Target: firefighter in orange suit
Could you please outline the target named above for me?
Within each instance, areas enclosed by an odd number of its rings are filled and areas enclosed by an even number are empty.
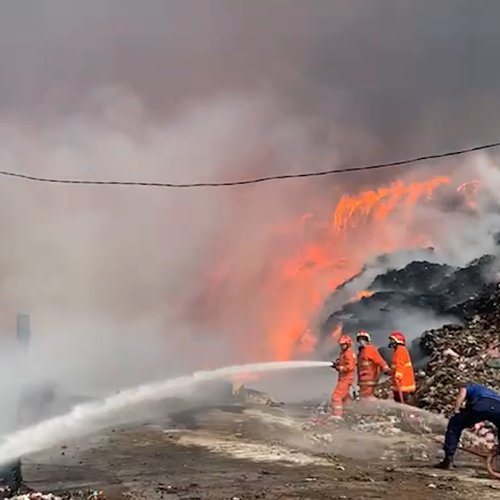
[[[415,381],[415,376],[410,355],[406,347],[406,338],[401,332],[393,332],[389,337],[389,347],[394,350],[392,360],[392,364],[391,369],[392,389],[395,401],[401,403],[408,403],[411,395],[415,392],[416,388]]]
[[[361,398],[366,398],[373,397],[381,374],[382,373],[390,374],[391,370],[380,354],[376,346],[371,344],[371,338],[368,332],[364,331],[359,331],[356,338],[359,347],[358,360],[358,382]]]
[[[338,379],[337,384],[332,394],[332,412],[333,416],[341,417],[343,414],[344,403],[350,398],[349,390],[354,381],[354,375],[356,367],[356,355],[352,348],[352,342],[349,336],[342,335],[339,340],[341,351],[339,358],[333,363],[332,367],[338,371]]]

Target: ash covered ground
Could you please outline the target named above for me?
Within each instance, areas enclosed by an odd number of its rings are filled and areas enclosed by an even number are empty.
[[[309,392],[317,396],[306,402],[278,401],[276,394],[250,389],[255,382],[230,396],[225,389],[201,401],[169,400],[152,407],[137,409],[134,424],[110,429],[89,439],[79,440],[26,458],[23,465],[24,479],[31,488],[76,498],[88,496],[89,492],[102,490],[105,499],[131,498],[214,499],[287,498],[318,499],[395,498],[403,490],[409,499],[442,498],[498,498],[499,482],[489,479],[482,461],[464,452],[459,453],[459,470],[451,472],[435,471],[431,465],[440,459],[440,442],[455,393],[454,385],[458,371],[467,378],[500,389],[500,291],[495,280],[496,256],[486,256],[460,268],[417,260],[400,269],[391,269],[375,277],[369,288],[375,292],[372,296],[343,306],[333,317],[342,319],[346,328],[375,327],[363,312],[384,304],[389,311],[403,300],[424,311],[428,309],[456,318],[456,323],[426,332],[414,340],[414,353],[420,353],[421,366],[416,401],[421,409],[406,407],[405,412],[388,400],[366,406],[354,402],[341,424],[326,421],[328,393],[312,383]],[[484,450],[494,447],[496,437],[491,432],[480,435],[465,433],[462,444]],[[333,372],[320,376],[328,386],[334,383]],[[294,377],[286,379],[287,385],[293,384]],[[349,322],[349,313],[358,320]],[[144,415],[151,417],[144,423]]]
[[[407,498],[415,499],[436,498],[471,498],[479,493],[485,498],[496,498],[500,486],[489,480],[480,463],[461,455],[461,469],[458,474],[433,471],[428,464],[436,458],[438,447],[433,433],[442,430],[444,421],[425,414],[408,423],[389,406],[377,411],[378,416],[351,413],[343,425],[321,424],[311,418],[311,408],[300,405],[285,405],[284,409],[273,408],[251,398],[222,408],[192,407],[172,414],[172,407],[164,409],[170,412],[170,418],[155,419],[148,424],[114,429],[88,440],[79,441],[30,457],[24,464],[25,479],[32,488],[70,496],[69,489],[75,498],[101,489],[107,499],[131,498],[152,499],[293,499],[318,499],[395,498],[403,489]],[[373,408],[363,410],[368,414],[373,413]]]

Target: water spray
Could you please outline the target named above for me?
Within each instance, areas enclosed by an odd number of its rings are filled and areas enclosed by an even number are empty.
[[[159,382],[147,384],[134,388],[128,389],[99,401],[77,405],[69,412],[63,415],[51,418],[34,425],[5,436],[0,447],[0,464],[7,463],[24,455],[50,448],[68,439],[91,433],[109,426],[114,415],[119,411],[141,404],[160,400],[200,383],[225,378],[244,373],[252,373],[269,372],[305,368],[331,367],[331,362],[313,361],[288,361],[229,366],[212,370],[195,372],[191,375],[174,378]]]

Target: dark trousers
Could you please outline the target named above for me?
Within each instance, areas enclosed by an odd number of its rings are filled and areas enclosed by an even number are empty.
[[[470,407],[453,416],[449,421],[445,437],[445,441],[443,449],[447,457],[453,457],[456,451],[463,430],[483,421],[489,421],[495,425],[500,436],[500,402],[492,399],[484,398],[476,402]]]
[[[404,392],[400,393],[403,399],[402,401],[400,395],[399,391],[394,391],[393,394],[394,400],[399,403],[410,404],[412,393]]]

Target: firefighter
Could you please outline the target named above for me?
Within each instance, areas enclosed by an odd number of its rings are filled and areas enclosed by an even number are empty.
[[[339,340],[341,351],[339,358],[333,363],[332,368],[336,369],[338,373],[338,379],[337,384],[332,394],[332,415],[335,417],[342,417],[343,413],[344,404],[350,397],[349,390],[354,381],[354,374],[356,367],[356,355],[352,348],[352,342],[349,336],[342,335]]]
[[[393,332],[389,337],[389,347],[393,349],[392,364],[391,368],[392,388],[395,402],[408,404],[411,396],[416,391],[415,376],[410,355],[406,347],[406,338],[401,332]]]
[[[444,447],[445,457],[436,467],[443,469],[450,469],[454,467],[454,456],[463,430],[483,421],[488,421],[494,424],[497,429],[498,435],[500,435],[500,394],[484,386],[476,384],[465,384],[461,383],[458,396],[457,396],[454,407],[454,414],[450,419],[446,430]],[[461,409],[463,402],[466,402],[465,408]]]
[[[356,338],[359,347],[358,360],[358,382],[360,393],[360,398],[366,398],[373,397],[379,380],[381,372],[388,374],[391,372],[389,367],[380,354],[376,346],[371,343],[371,338],[368,332],[364,331],[359,331]]]

